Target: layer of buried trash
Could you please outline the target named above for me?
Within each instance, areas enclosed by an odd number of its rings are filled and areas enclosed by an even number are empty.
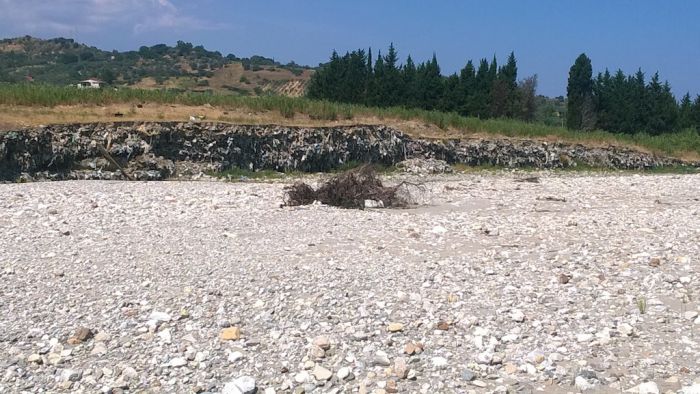
[[[308,205],[317,202],[327,205],[345,208],[363,209],[368,208],[408,207],[417,204],[416,194],[425,191],[422,185],[405,181],[393,186],[385,186],[378,176],[374,167],[370,165],[364,165],[332,177],[324,182],[316,189],[304,182],[299,181],[290,186],[285,187],[285,201],[283,206],[293,206]]]
[[[207,173],[218,173],[235,168],[284,172],[328,172],[350,162],[377,164],[390,167],[411,159],[436,160],[437,167],[458,163],[470,166],[492,166],[512,168],[563,168],[579,166],[622,169],[644,169],[669,166],[699,165],[623,147],[589,147],[579,144],[530,140],[498,139],[470,139],[432,140],[416,139],[390,127],[374,125],[311,128],[268,125],[243,125],[165,122],[145,123],[124,122],[105,124],[50,125],[0,133],[0,181],[90,179],[126,179],[143,180],[192,179]]]

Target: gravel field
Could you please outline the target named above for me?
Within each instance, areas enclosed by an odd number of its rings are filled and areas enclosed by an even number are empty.
[[[320,205],[280,208],[284,183],[162,182],[61,182],[0,185],[0,392],[295,393],[374,393],[571,392],[700,393],[700,175],[599,175],[501,172],[419,178],[426,182],[429,204],[413,209],[344,210]],[[539,183],[515,181],[538,174]]]

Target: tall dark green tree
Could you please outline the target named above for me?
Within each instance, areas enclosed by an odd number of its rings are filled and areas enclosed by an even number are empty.
[[[394,106],[399,105],[404,95],[403,82],[400,68],[398,64],[398,54],[392,42],[391,43],[387,54],[384,58],[383,78],[379,80],[380,92],[380,100],[381,106]]]
[[[677,125],[678,105],[671,91],[670,85],[666,82],[663,84],[660,83],[659,73],[655,73],[647,87],[648,103],[648,112],[645,130],[648,134],[656,135],[675,130]]]
[[[404,96],[400,103],[408,107],[421,107],[421,101],[418,96],[417,77],[417,73],[416,66],[411,56],[409,54],[402,71],[404,90]]]
[[[456,73],[447,77],[444,82],[444,90],[440,106],[439,107],[440,110],[446,112],[456,112],[461,105],[462,99],[462,95],[460,89],[460,82],[459,77]]]
[[[692,122],[698,132],[700,132],[700,95],[699,95],[695,97],[691,111],[691,116]]]
[[[694,124],[692,116],[693,104],[690,94],[686,93],[681,100],[679,108],[678,127],[681,129],[693,128]]]
[[[489,106],[490,108],[490,94],[492,86],[492,79],[490,78],[489,65],[488,61],[486,59],[482,59],[475,75],[475,89],[473,97],[473,106],[471,115],[480,118],[488,118],[490,115]]]
[[[476,79],[476,71],[472,61],[470,59],[465,66],[460,72],[460,78],[459,82],[460,84],[461,104],[458,110],[459,113],[465,116],[472,116],[476,112],[475,107]]]
[[[570,70],[567,88],[567,127],[574,130],[591,129],[595,123],[594,119],[592,67],[591,61],[584,53],[579,56]]]
[[[441,102],[444,88],[443,83],[443,78],[440,72],[440,68],[435,54],[434,53],[432,59],[421,67],[419,73],[419,89],[422,99],[424,109],[433,110],[438,109]]]

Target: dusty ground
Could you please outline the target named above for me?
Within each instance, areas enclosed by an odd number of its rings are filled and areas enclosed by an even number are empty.
[[[562,392],[596,391],[668,392],[700,390],[700,271],[700,176],[541,175],[540,183],[516,183],[517,175],[502,173],[433,178],[428,184],[431,204],[417,209],[350,211],[321,206],[280,208],[283,184],[253,183],[163,182],[159,183],[69,182],[0,185],[0,392],[185,392],[274,393],[367,393]]]

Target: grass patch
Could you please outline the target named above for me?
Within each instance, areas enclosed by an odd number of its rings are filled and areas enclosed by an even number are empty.
[[[97,105],[150,103],[195,106],[210,105],[225,109],[244,109],[251,112],[278,111],[285,119],[292,119],[297,114],[304,114],[315,120],[330,121],[368,118],[413,121],[436,126],[445,131],[444,138],[463,138],[475,134],[492,134],[518,138],[555,138],[563,141],[607,145],[629,145],[641,147],[653,152],[681,157],[700,158],[700,133],[692,129],[656,136],[641,134],[615,134],[603,131],[580,132],[558,127],[507,119],[492,119],[484,120],[461,116],[457,114],[400,107],[378,108],[356,105],[270,95],[254,97],[206,92],[187,92],[172,90],[153,90],[124,88],[116,89],[78,89],[74,87],[24,83],[20,84],[0,83],[0,105],[19,106],[50,107],[61,105]]]
[[[272,170],[251,170],[234,167],[221,172],[209,172],[208,175],[215,177],[232,181],[259,180],[268,180],[281,179],[285,178],[288,174]]]

